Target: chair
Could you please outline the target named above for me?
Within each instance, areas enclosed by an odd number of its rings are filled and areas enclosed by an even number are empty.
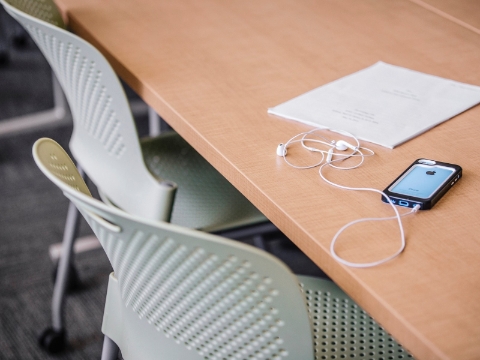
[[[151,219],[171,222],[183,226],[211,232],[223,232],[258,224],[265,233],[276,229],[256,208],[175,132],[164,133],[156,138],[139,142],[133,119],[125,95],[117,77],[105,58],[91,45],[75,35],[44,20],[42,12],[35,12],[30,5],[33,1],[23,0],[0,0],[7,11],[25,27],[49,62],[64,90],[73,116],[74,128],[70,144],[70,149],[78,163],[88,176],[98,187],[102,200],[129,213]],[[56,351],[47,344],[63,342],[44,339],[64,338],[64,325],[62,311],[75,231],[75,211],[69,211],[66,228],[71,235],[65,235],[56,284],[52,304],[52,328],[42,335],[40,342],[47,350]],[[250,228],[245,232],[235,233],[239,237],[248,235],[260,228]],[[52,0],[41,0],[53,6]]]
[[[169,220],[183,226],[210,231],[265,221],[265,217],[176,133],[171,132],[154,139],[149,139],[140,145],[132,116],[124,92],[116,75],[104,57],[91,45],[72,33],[30,15],[9,4],[25,3],[25,0],[1,0],[7,11],[25,27],[46,57],[56,74],[64,90],[71,108],[74,120],[74,129],[70,143],[70,150],[91,180],[98,186],[103,198],[129,213],[157,220]],[[176,185],[178,186],[173,211],[171,207]]]
[[[295,275],[280,261],[262,250],[214,235],[163,222],[157,222],[132,215],[92,198],[81,176],[64,150],[54,140],[43,138],[34,143],[33,155],[38,167],[77,207],[98,237],[114,270],[109,279],[102,329],[105,337],[102,360],[116,360],[119,346],[124,359],[208,359],[212,360],[235,359],[343,359],[355,357],[370,359],[403,359],[412,357],[334,284],[327,280]]]

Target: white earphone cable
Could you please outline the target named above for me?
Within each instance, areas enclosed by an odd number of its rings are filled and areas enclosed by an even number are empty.
[[[288,165],[297,169],[307,169],[314,168],[321,165],[325,159],[325,155],[329,154],[328,150],[319,149],[307,146],[305,142],[311,142],[325,145],[330,147],[330,151],[335,148],[335,141],[328,142],[328,140],[322,136],[321,136],[325,141],[310,138],[306,138],[306,136],[310,135],[317,131],[322,130],[317,128],[310,131],[297,134],[290,139],[284,144],[280,144],[280,154]],[[295,165],[286,159],[287,154],[286,150],[288,146],[295,143],[300,143],[304,149],[314,152],[322,153],[322,158],[314,164],[303,166]],[[362,165],[364,161],[365,156],[371,156],[375,154],[372,150],[364,147],[360,147],[358,139],[351,134],[343,132],[341,133],[355,139],[357,143],[356,147],[352,149],[352,153],[346,154],[335,152],[330,152],[330,155],[343,157],[339,160],[345,160],[351,157],[361,157],[361,162],[358,164],[351,167],[338,167],[333,165],[331,166],[340,169],[353,169]],[[363,154],[360,149],[370,152],[370,154]],[[297,139],[301,136],[301,139]]]
[[[330,165],[331,167],[331,163],[324,163],[319,170],[319,174],[322,179],[329,184],[336,187],[347,190],[360,191],[370,191],[378,193],[384,196],[392,207],[395,213],[395,216],[388,217],[366,218],[359,219],[349,222],[337,231],[330,244],[330,251],[333,257],[342,264],[352,267],[361,268],[373,267],[384,263],[391,260],[401,254],[405,248],[406,244],[404,231],[401,217],[415,213],[419,210],[420,206],[416,205],[411,211],[404,214],[400,214],[397,209],[388,196],[382,191],[372,188],[356,188],[340,185],[332,182],[325,177],[322,171],[325,166]],[[357,263],[346,261],[337,254],[335,250],[335,245],[340,234],[349,227],[357,223],[369,221],[377,221],[392,220],[397,218],[400,232],[400,247],[395,253],[381,260],[367,263]]]
[[[388,196],[382,191],[372,188],[357,188],[349,187],[337,184],[327,179],[322,172],[325,166],[329,166],[341,170],[351,170],[359,167],[364,163],[365,157],[374,155],[373,151],[365,147],[361,147],[358,139],[352,134],[341,131],[335,131],[341,134],[351,137],[356,141],[356,147],[343,141],[329,141],[324,137],[314,133],[323,129],[316,128],[310,131],[301,133],[296,135],[287,141],[284,145],[280,144],[277,150],[277,154],[281,155],[286,163],[293,168],[302,169],[307,169],[319,166],[319,176],[327,183],[341,189],[357,191],[370,191],[378,193],[384,196],[395,212],[395,215],[390,217],[368,218],[358,219],[350,222],[337,231],[330,244],[330,251],[333,257],[339,262],[350,267],[363,268],[371,267],[379,265],[391,260],[401,254],[405,248],[406,244],[404,231],[401,217],[415,213],[419,210],[420,205],[416,205],[412,210],[404,214],[400,214],[395,206]],[[349,227],[360,222],[392,220],[397,219],[400,232],[400,247],[395,253],[381,260],[367,263],[358,263],[350,262],[340,257],[335,250],[335,245],[341,233]],[[311,165],[303,166],[294,165],[286,159],[287,152],[286,150],[289,145],[299,142],[304,149],[314,152],[318,152],[322,154],[321,160]],[[360,162],[352,166],[344,167],[333,164],[345,160],[352,157],[361,157]],[[307,146],[307,142],[324,145],[331,148],[328,150],[319,149],[311,146]],[[334,148],[342,150],[349,148],[353,151],[348,154],[334,152]],[[308,137],[309,135],[319,136],[322,140]],[[339,159],[332,160],[333,156],[342,157]],[[362,150],[369,152],[369,154],[364,154]],[[325,162],[325,156],[327,156],[327,160]]]

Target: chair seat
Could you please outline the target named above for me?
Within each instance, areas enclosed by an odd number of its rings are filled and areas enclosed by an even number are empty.
[[[267,220],[263,214],[257,209],[196,151],[183,139],[176,133],[172,131],[153,138],[142,140],[141,145],[145,163],[150,172],[156,177],[175,182],[178,186],[171,218],[171,222],[178,225],[210,232],[229,229],[246,225],[253,225]]]
[[[378,360],[386,360],[409,359],[414,358],[400,345],[345,293],[331,281],[322,279],[303,276],[298,276],[306,301],[313,330],[313,339],[315,348],[316,360],[337,359],[349,359],[354,358]]]

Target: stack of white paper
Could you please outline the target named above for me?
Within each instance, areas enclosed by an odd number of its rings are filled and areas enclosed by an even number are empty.
[[[269,113],[315,126],[336,130],[346,131],[361,139],[387,147],[392,148],[416,136],[464,111],[480,102],[480,87],[466,84],[379,62],[367,68],[315,89],[268,110]]]

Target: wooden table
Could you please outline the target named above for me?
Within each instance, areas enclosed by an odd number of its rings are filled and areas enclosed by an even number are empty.
[[[105,54],[121,77],[167,121],[333,279],[418,359],[480,359],[480,177],[479,135],[480,131],[480,106],[472,109],[393,150],[371,145],[377,155],[355,172],[326,171],[328,178],[346,185],[383,188],[416,158],[423,157],[459,164],[464,168],[464,178],[430,211],[425,211],[404,220],[407,237],[407,250],[398,258],[375,269],[355,269],[342,266],[331,257],[329,247],[332,237],[346,222],[362,217],[391,215],[392,210],[375,195],[343,191],[323,183],[316,169],[302,171],[289,168],[275,153],[277,145],[309,126],[267,115],[267,109],[316,87],[369,66],[378,60],[463,82],[480,85],[480,35],[410,1],[337,0],[175,0],[58,0],[74,31],[94,44]],[[397,223],[360,225],[345,235],[338,245],[338,252],[349,260],[361,262],[381,258],[397,249],[399,243]]]

